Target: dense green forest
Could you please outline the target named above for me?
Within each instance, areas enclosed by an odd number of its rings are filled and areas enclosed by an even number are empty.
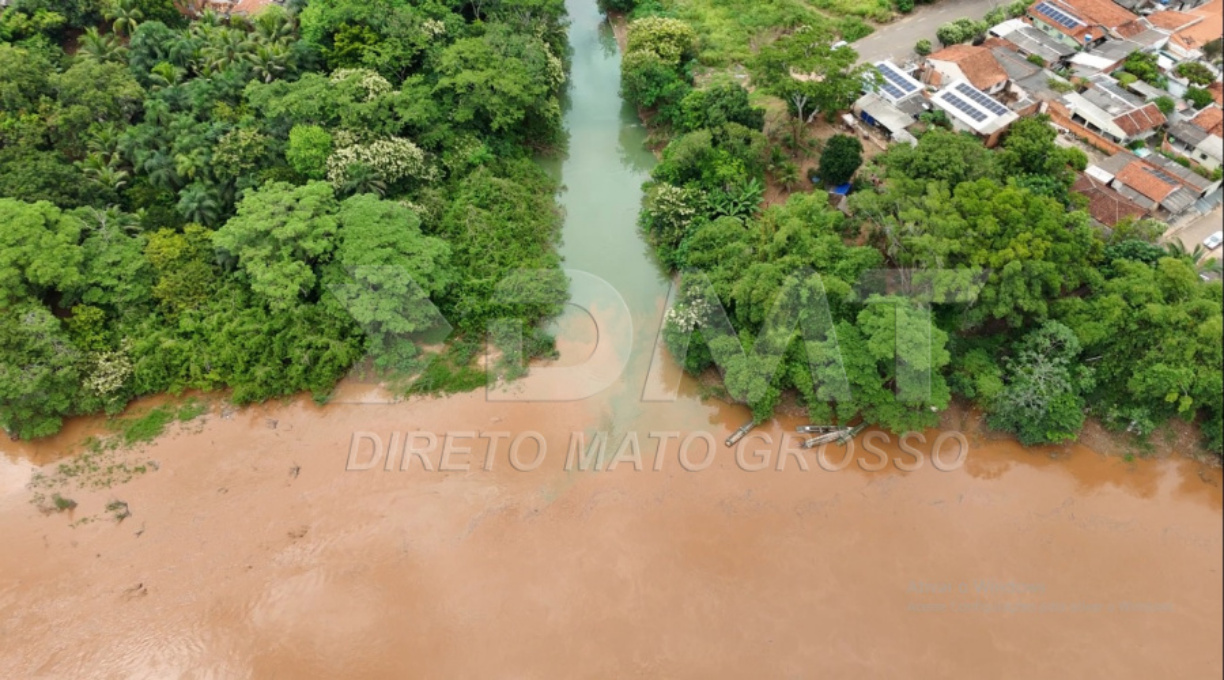
[[[1201,424],[1207,447],[1221,452],[1224,402],[1224,330],[1221,283],[1200,278],[1201,254],[1156,244],[1166,225],[1147,220],[1123,223],[1108,234],[1092,227],[1081,198],[1068,190],[1087,160],[1082,152],[1055,146],[1056,132],[1041,115],[1019,121],[994,151],[931,116],[915,147],[900,143],[863,165],[859,140],[839,134],[824,142],[806,138],[807,122],[846,110],[872,73],[826,21],[764,36],[745,63],[753,90],[707,69],[697,85],[708,26],[690,23],[684,2],[608,0],[606,5],[631,13],[621,92],[641,109],[665,147],[646,189],[640,224],[665,264],[682,273],[681,290],[663,331],[669,347],[693,374],[719,367],[727,397],[749,404],[757,421],[769,418],[787,392],[797,396],[814,420],[865,421],[897,432],[933,426],[955,395],[975,403],[995,428],[1015,434],[1025,445],[1073,441],[1089,415],[1143,438],[1174,417]],[[798,164],[818,157],[817,182],[778,205],[762,207],[765,186],[799,187]],[[822,186],[838,184],[854,176],[846,214],[832,207]],[[757,105],[770,99],[785,106],[770,126]]]
[[[484,385],[474,357],[490,319],[515,318],[537,323],[558,311],[566,293],[556,248],[561,221],[553,199],[557,186],[530,159],[561,142],[560,95],[567,72],[566,20],[562,0],[315,0],[267,9],[248,19],[204,14],[188,21],[170,0],[14,0],[0,17],[0,424],[25,439],[55,433],[68,415],[117,410],[138,396],[168,391],[229,388],[235,401],[248,402],[309,390],[322,400],[352,367],[367,363],[417,379],[410,389],[427,390]],[[440,338],[439,312],[455,329],[445,356],[427,367],[419,347]],[[533,304],[512,304],[498,289],[533,287]],[[538,330],[528,338],[532,355],[551,351],[552,340]],[[519,270],[544,270],[547,276],[515,276]]]

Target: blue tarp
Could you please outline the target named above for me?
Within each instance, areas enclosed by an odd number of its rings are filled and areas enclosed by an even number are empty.
[[[830,193],[843,196],[848,194],[851,189],[851,183],[846,183],[832,189]]]

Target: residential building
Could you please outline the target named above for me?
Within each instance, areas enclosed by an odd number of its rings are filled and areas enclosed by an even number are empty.
[[[1161,49],[1165,46],[1170,38],[1172,30],[1156,27],[1146,18],[1142,17],[1137,20],[1120,26],[1117,31],[1119,37],[1139,45],[1145,51],[1153,51]]]
[[[1209,170],[1215,170],[1224,164],[1224,114],[1219,106],[1214,105],[1204,109],[1191,119],[1175,122],[1168,126],[1164,149],[1170,151],[1201,165]]]
[[[1050,36],[1072,47],[1087,47],[1100,43],[1110,36],[1119,36],[1118,29],[1122,26],[1134,21],[1139,17],[1109,0],[1039,0],[1028,8],[1026,13],[1033,26]]]
[[[1220,187],[1220,182],[1211,180],[1159,153],[1153,153],[1144,158],[1145,161],[1177,179],[1184,189],[1190,193],[1197,200],[1205,197]]]
[[[950,83],[934,95],[931,101],[934,106],[947,113],[955,129],[970,132],[983,139],[987,147],[996,145],[1004,132],[1019,116],[998,101],[974,87],[967,80],[958,80]]]
[[[1115,144],[1124,145],[1151,137],[1167,120],[1154,103],[1148,103],[1124,90],[1111,78],[1102,75],[1091,78],[1091,86],[1082,93],[1070,92],[1062,96],[1059,102],[1066,110],[1071,121]]]
[[[975,88],[989,94],[993,95],[1003,90],[1008,81],[1007,73],[999,64],[991,50],[984,46],[976,46],[964,44],[950,46],[928,55],[924,61],[923,81],[935,87],[958,80],[966,80]]]
[[[1122,39],[1108,39],[1078,53],[1068,59],[1068,64],[1075,75],[1082,77],[1090,77],[1101,73],[1108,74],[1122,67],[1130,53],[1144,50],[1143,46],[1133,41]]]
[[[1009,19],[989,29],[990,34],[1005,40],[1014,45],[1019,53],[1024,56],[1037,55],[1048,65],[1055,65],[1076,54],[1077,46],[1071,46],[1060,40],[1052,37],[1020,19]]]
[[[1113,189],[1105,182],[1085,174],[1080,174],[1070,190],[1084,196],[1088,199],[1087,211],[1095,222],[1106,227],[1112,228],[1125,219],[1140,219],[1148,216],[1150,212]]]
[[[893,62],[886,60],[873,64],[883,78],[883,84],[869,89],[852,107],[853,114],[867,124],[884,130],[892,141],[915,143],[915,138],[908,132],[908,128],[915,124],[917,116],[931,107],[923,96],[924,88],[920,83]]]
[[[1181,214],[1196,202],[1197,191],[1186,188],[1178,176],[1170,173],[1158,165],[1126,151],[1122,151],[1086,168],[1085,174],[1109,186],[1131,202],[1150,212],[1161,211],[1169,216]],[[1151,158],[1163,158],[1157,155]]]
[[[1058,100],[1063,94],[1051,86],[1051,82],[1067,82],[1061,77],[1050,71],[1034,64],[1013,48],[998,46],[991,49],[996,60],[1008,75],[1008,83],[1004,91],[995,97],[1020,116],[1031,115],[1045,111],[1049,102]]]
[[[1224,0],[1213,0],[1204,5],[1175,13],[1185,16],[1190,22],[1175,29],[1166,47],[1173,56],[1181,60],[1202,58],[1202,45],[1215,39],[1221,38],[1224,19]],[[1150,21],[1168,12],[1157,12],[1148,17]],[[1176,17],[1176,20],[1169,23],[1179,23],[1184,17]]]

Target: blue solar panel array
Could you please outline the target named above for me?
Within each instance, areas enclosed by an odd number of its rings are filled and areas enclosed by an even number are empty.
[[[881,73],[885,79],[882,89],[890,96],[896,99],[902,98],[917,90],[917,86],[886,63],[881,62],[875,66]]]
[[[1081,21],[1073,16],[1047,3],[1043,2],[1034,7],[1036,11],[1068,29],[1072,29],[1079,25],[1083,25]]]
[[[997,116],[1002,116],[1009,112],[1006,108],[990,97],[964,83],[959,83],[956,87],[957,90],[971,100]]]
[[[983,122],[987,117],[986,115],[956,95],[950,92],[944,92],[943,99],[948,103],[964,113],[976,122]]]

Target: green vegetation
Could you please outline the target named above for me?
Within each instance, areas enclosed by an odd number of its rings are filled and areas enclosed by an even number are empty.
[[[167,426],[175,420],[175,412],[168,408],[163,407],[153,409],[143,416],[133,419],[120,422],[122,442],[129,446],[136,444],[152,441],[163,434]]]
[[[936,30],[936,36],[942,46],[948,46],[956,44],[969,42],[985,34],[990,25],[985,21],[978,21],[968,18],[961,18],[942,25]]]
[[[1187,79],[1191,84],[1202,87],[1210,84],[1214,79],[1214,75],[1208,67],[1198,62],[1184,61],[1177,65],[1176,70],[1177,75]]]
[[[1201,88],[1191,87],[1186,90],[1185,98],[1189,102],[1197,109],[1201,109],[1207,107],[1213,102],[1213,98],[1211,94],[1208,90]]]
[[[496,3],[452,3],[441,0],[322,0],[269,8],[253,18],[204,16],[187,22],[169,0],[119,0],[107,4],[77,0],[18,0],[0,15],[0,393],[0,427],[24,439],[50,435],[71,415],[103,411],[116,414],[135,397],[163,392],[228,388],[239,403],[310,390],[320,400],[360,361],[392,375],[430,377],[431,354],[454,324],[452,339],[483,338],[490,320],[515,317],[531,324],[529,352],[547,355],[552,341],[538,330],[566,299],[556,246],[561,221],[554,204],[555,184],[531,159],[561,140],[559,94],[566,76],[565,18],[562,0],[506,0]],[[486,383],[485,370],[467,353],[446,353],[440,364],[460,379],[418,381],[461,390]],[[189,411],[156,410],[124,427],[125,442],[146,441]],[[526,305],[498,296],[499,285],[521,270],[543,270]],[[517,364],[505,362],[493,371],[511,372]],[[651,45],[664,51],[665,35]]]
[[[836,186],[848,182],[862,163],[862,144],[858,138],[845,135],[837,134],[828,140],[821,154],[819,161],[819,175],[828,186]]]
[[[1162,89],[1167,88],[1167,78],[1160,71],[1157,62],[1157,55],[1150,53],[1136,51],[1129,54],[1123,65],[1124,71],[1150,84]]]
[[[835,136],[824,145],[819,174],[831,183],[858,176],[848,218],[830,208],[823,192],[792,194],[784,204],[762,209],[733,198],[765,177],[788,178],[788,160],[774,145],[761,145],[755,129],[723,118],[680,125],[659,106],[652,122],[673,134],[647,187],[640,223],[664,262],[682,273],[680,294],[667,317],[663,336],[674,356],[693,374],[718,367],[723,385],[709,390],[750,406],[757,421],[768,418],[788,392],[798,398],[814,420],[863,421],[897,431],[932,426],[955,394],[982,408],[993,427],[1013,433],[1026,445],[1072,441],[1090,414],[1109,426],[1145,437],[1173,417],[1201,423],[1207,446],[1222,451],[1221,285],[1199,280],[1195,253],[1168,252],[1151,244],[1162,226],[1142,221],[1122,225],[1110,237],[1095,231],[1070,186],[1088,162],[1083,152],[1059,147],[1047,118],[1038,115],[1015,123],[997,150],[985,149],[977,139],[948,130],[931,117],[916,146],[896,145],[860,168],[858,139]],[[804,127],[815,115],[842,112],[859,93],[863,76],[850,49],[834,49],[828,29],[800,26],[764,41],[748,64],[755,87],[783,99],[795,125],[788,147],[803,148]],[[854,292],[868,272],[885,267],[907,284],[894,292]],[[978,22],[960,21],[940,36],[944,45],[971,39],[985,30]],[[681,59],[667,75],[689,97],[688,63]],[[705,28],[695,23],[698,55],[704,53]],[[1132,74],[1144,77],[1141,57]],[[626,87],[629,98],[642,90]]]

